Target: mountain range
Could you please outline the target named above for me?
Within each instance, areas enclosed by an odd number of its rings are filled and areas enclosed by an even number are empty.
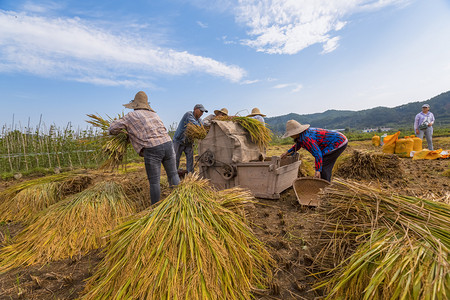
[[[285,126],[287,121],[292,119],[304,124],[309,124],[314,127],[333,129],[362,130],[366,128],[378,128],[382,127],[391,128],[394,130],[407,129],[412,129],[415,116],[421,111],[421,106],[427,102],[430,106],[430,110],[434,115],[436,119],[434,127],[450,128],[450,90],[427,100],[410,103],[391,108],[385,107],[377,107],[360,111],[338,110],[328,110],[322,113],[308,114],[301,115],[294,113],[275,117],[265,118],[266,123],[274,133],[279,134],[285,132]]]

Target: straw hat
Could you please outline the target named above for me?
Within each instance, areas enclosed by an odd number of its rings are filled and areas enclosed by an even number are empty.
[[[298,122],[294,120],[288,120],[286,124],[286,133],[281,137],[283,138],[290,137],[298,134],[301,133],[309,128],[310,126],[309,124],[305,124],[303,125]]]
[[[253,108],[251,112],[251,114],[250,114],[246,117],[250,117],[254,116],[259,115],[263,117],[266,117],[266,115],[262,114],[258,108]]]
[[[136,97],[127,104],[123,104],[124,107],[131,109],[147,109],[153,112],[155,112],[150,106],[148,102],[148,98],[145,92],[141,91],[140,91],[134,96]]]
[[[214,113],[217,117],[218,113],[222,113],[226,115],[227,117],[228,115],[228,110],[225,108],[220,109],[222,110],[214,110]]]

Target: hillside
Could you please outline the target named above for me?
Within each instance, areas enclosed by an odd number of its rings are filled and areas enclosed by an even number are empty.
[[[285,131],[285,125],[288,120],[293,119],[303,124],[307,123],[314,127],[318,127],[330,129],[341,129],[345,128],[361,130],[365,128],[390,127],[395,129],[404,128],[412,128],[415,115],[420,111],[422,104],[427,103],[431,105],[431,110],[435,116],[436,120],[435,127],[450,127],[450,91],[449,91],[424,101],[413,102],[392,108],[382,107],[377,107],[370,109],[358,111],[354,111],[328,110],[322,113],[301,115],[294,113],[276,117],[266,118],[266,122],[274,132],[281,133]]]

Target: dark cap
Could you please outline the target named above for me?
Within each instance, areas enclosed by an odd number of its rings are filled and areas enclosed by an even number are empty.
[[[194,106],[194,110],[197,109],[201,110],[203,112],[209,113],[208,112],[204,107],[202,104],[197,104]]]

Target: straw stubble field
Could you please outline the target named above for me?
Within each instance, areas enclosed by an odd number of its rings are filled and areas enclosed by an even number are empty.
[[[248,212],[250,221],[256,237],[266,245],[269,252],[275,261],[273,272],[273,279],[267,291],[259,291],[254,294],[257,299],[313,299],[324,296],[322,290],[311,291],[312,287],[319,282],[314,273],[320,271],[314,267],[314,261],[319,251],[316,241],[317,221],[316,209],[299,206],[293,189],[287,189],[277,201],[260,199]],[[87,254],[44,264],[16,268],[9,271],[0,273],[0,299],[76,299],[84,289],[86,280],[94,274],[96,267],[104,256],[101,251],[96,250]],[[449,160],[431,160],[413,161],[409,159],[400,159],[399,166],[402,170],[401,176],[387,180],[362,179],[358,181],[366,185],[379,187],[386,191],[449,203],[449,178],[442,175],[449,167]],[[148,201],[148,185],[144,168],[140,165],[129,168],[128,173],[118,172],[113,173],[94,171],[85,171],[90,176],[93,184],[107,180],[113,180],[119,182],[133,182],[133,187],[126,194],[142,194],[142,202]],[[0,226],[0,240],[8,243],[23,227],[23,223],[10,223],[2,222]],[[350,143],[345,155],[350,156],[353,150],[376,150],[367,142]],[[310,175],[313,164],[312,157],[302,151],[304,163],[299,173],[303,175]],[[268,151],[268,155],[278,155],[285,151],[288,146],[272,146]],[[167,196],[170,192],[163,173],[162,188],[162,197]],[[436,139],[436,144],[448,150],[450,144],[447,138],[442,140]],[[2,191],[12,184],[11,182],[2,182],[0,189]]]

